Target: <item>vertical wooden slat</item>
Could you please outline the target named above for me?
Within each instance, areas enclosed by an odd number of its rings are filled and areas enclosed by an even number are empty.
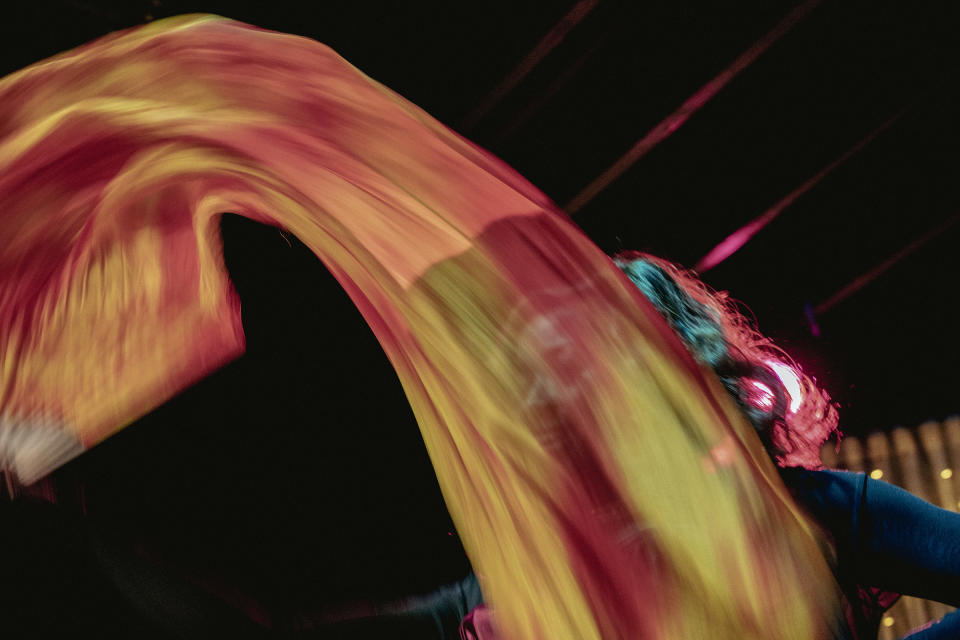
[[[864,456],[862,444],[858,438],[854,437],[848,437],[843,442],[840,453],[840,460],[843,467],[851,471],[860,472],[864,472]]]
[[[929,463],[929,470],[928,477],[933,488],[934,503],[946,509],[955,508],[956,500],[952,479],[954,471],[949,461],[943,435],[939,424],[935,422],[927,422],[918,427],[919,438],[925,454]]]
[[[928,484],[933,487],[932,495],[936,497],[935,503],[943,508],[957,510],[957,494],[955,490],[954,480],[955,470],[951,462],[944,436],[944,428],[938,423],[932,421],[920,425],[917,430],[922,447],[929,463],[927,467]],[[949,613],[953,608],[941,603],[928,601],[928,609],[932,618],[938,619]]]
[[[821,460],[825,468],[830,469],[834,469],[839,468],[840,464],[838,449],[836,443],[828,440],[821,448]]]
[[[944,473],[945,477],[941,477],[941,473],[950,469],[939,423],[927,422],[917,428],[915,432],[924,452],[926,460],[922,460],[915,452],[912,456],[910,474],[905,476],[904,488],[934,504],[945,506],[953,504],[952,473]],[[933,619],[938,619],[949,612],[950,608],[940,603],[925,600],[928,616]]]
[[[948,418],[944,423],[944,430],[949,460],[955,472],[960,471],[960,417],[955,417]],[[955,495],[960,495],[960,473],[954,473],[952,480]],[[960,511],[960,502],[956,501],[949,507],[955,511]]]
[[[891,465],[889,441],[886,434],[882,432],[873,432],[867,438],[867,459],[869,463],[869,476],[875,479],[883,479],[889,482],[894,482],[894,474]]]
[[[870,468],[869,476],[874,479],[902,485],[907,481],[915,483],[918,478],[917,455],[917,447],[909,431],[905,429],[895,430],[893,439],[898,463],[895,470],[891,456],[890,441],[886,433],[880,432],[871,433],[867,439],[867,456]],[[898,636],[924,623],[929,619],[925,604],[917,599],[904,597],[889,613],[894,619],[893,631]]]

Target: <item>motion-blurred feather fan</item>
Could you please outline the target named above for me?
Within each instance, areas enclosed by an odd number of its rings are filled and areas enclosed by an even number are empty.
[[[146,413],[245,350],[239,308],[222,261],[218,217],[228,211],[291,230],[321,258],[361,310],[396,369],[418,420],[444,495],[505,638],[716,638],[808,638],[828,636],[840,597],[815,537],[789,498],[755,435],[714,379],[700,369],[626,278],[548,199],[498,159],[471,144],[316,42],[209,16],[186,16],[111,35],[0,80],[0,453],[4,465],[29,482]],[[706,464],[711,447],[731,437],[738,444],[726,467]]]

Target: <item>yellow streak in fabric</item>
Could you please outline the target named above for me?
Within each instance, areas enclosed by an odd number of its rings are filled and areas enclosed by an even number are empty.
[[[225,211],[284,227],[298,236],[324,261],[361,310],[397,371],[418,421],[447,503],[507,640],[821,638],[838,615],[839,594],[813,530],[788,495],[755,436],[711,375],[698,369],[669,330],[607,258],[523,177],[315,42],[205,16],[161,21],[93,43],[0,80],[0,201],[6,203],[0,241],[0,415],[52,415],[91,446],[239,354],[244,347],[238,304],[224,269],[217,221]],[[727,467],[711,464],[710,449],[727,440],[736,446]]]

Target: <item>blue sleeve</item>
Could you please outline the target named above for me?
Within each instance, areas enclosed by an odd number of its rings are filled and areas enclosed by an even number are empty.
[[[474,608],[484,603],[477,576],[471,572],[467,577],[460,581],[440,588],[424,596],[412,597],[407,599],[391,612],[400,617],[418,618],[431,621],[437,631],[439,637],[446,639],[459,639],[459,627],[462,620]]]
[[[904,594],[937,601],[954,606],[960,606],[960,514],[939,508],[894,485],[867,478],[860,517],[859,542],[856,546],[861,583]]]
[[[871,479],[862,473],[829,470],[815,471],[792,468],[782,470],[783,477],[796,498],[833,535],[840,563],[838,578],[857,585],[934,600],[955,606],[960,605],[960,515],[937,507],[891,484]],[[903,640],[940,640],[960,638],[960,614],[952,613],[941,620],[908,636]]]
[[[905,594],[958,606],[960,602],[960,514],[939,508],[894,485],[866,478],[861,508],[857,564],[862,572],[860,578],[864,583]],[[938,621],[907,636],[903,640],[954,640],[960,637],[960,612],[955,611]]]

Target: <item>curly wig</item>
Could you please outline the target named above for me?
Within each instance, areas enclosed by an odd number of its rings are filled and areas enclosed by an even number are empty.
[[[808,468],[821,468],[820,448],[833,433],[839,437],[837,410],[829,395],[782,350],[760,334],[725,293],[712,291],[695,274],[667,261],[645,253],[630,251],[615,254],[614,261],[667,321],[697,361],[713,370],[753,425],[773,460],[782,467],[802,466]]]

